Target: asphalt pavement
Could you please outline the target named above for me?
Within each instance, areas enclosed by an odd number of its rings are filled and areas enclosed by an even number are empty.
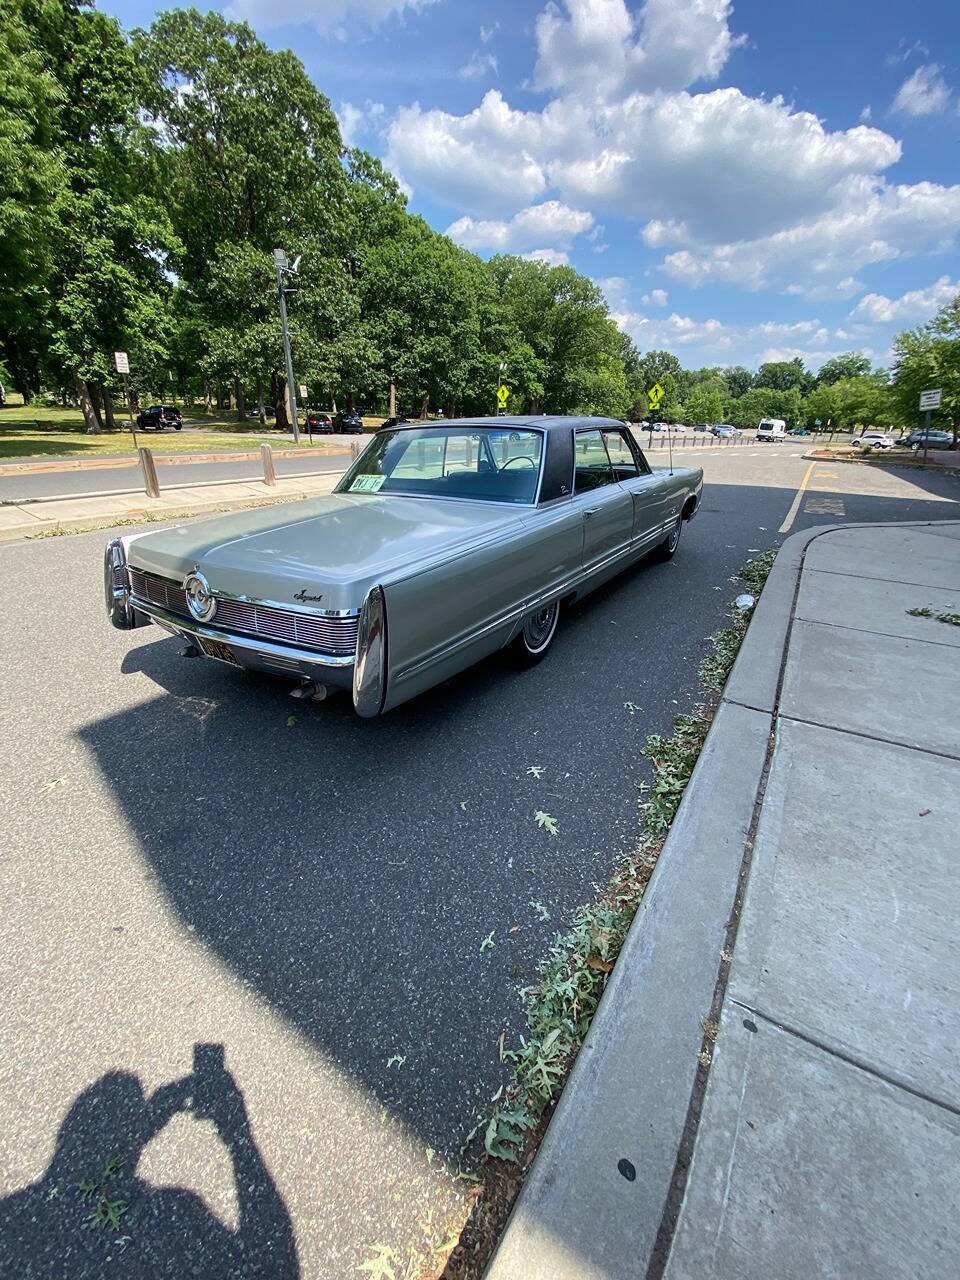
[[[636,835],[642,744],[695,699],[697,664],[737,590],[730,579],[751,553],[775,544],[810,464],[784,451],[707,453],[704,501],[671,564],[641,564],[566,613],[553,651],[541,666],[522,673],[497,656],[376,722],[358,721],[346,699],[306,705],[290,700],[286,683],[179,656],[180,643],[156,630],[113,632],[102,613],[100,533],[0,545],[5,607],[0,832],[5,866],[0,898],[0,1275],[87,1277],[113,1275],[345,1277],[381,1244],[401,1256],[468,1208],[469,1184],[456,1178],[460,1150],[507,1073],[498,1048],[523,1034],[518,989],[532,981],[548,943]],[[836,466],[837,478],[808,476],[792,527],[825,522],[817,504],[843,505],[841,520],[942,518],[960,493],[957,478]],[[116,1200],[126,1204],[119,1233],[84,1227],[87,1215]],[[558,819],[556,838],[536,827],[538,808]],[[76,1186],[91,1180],[93,1210]]]

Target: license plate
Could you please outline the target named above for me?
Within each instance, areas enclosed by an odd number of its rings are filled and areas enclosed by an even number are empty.
[[[204,637],[197,636],[196,639],[199,646],[204,655],[237,666],[241,665],[231,649],[221,642]]]

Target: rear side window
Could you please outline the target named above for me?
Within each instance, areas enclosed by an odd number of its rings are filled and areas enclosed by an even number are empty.
[[[622,432],[617,430],[610,430],[602,432],[612,467],[617,480],[628,480],[634,478],[638,475],[637,463],[632,450]]]
[[[602,433],[598,430],[577,433],[574,444],[575,458],[575,493],[585,492],[614,483],[615,477],[604,443]]]

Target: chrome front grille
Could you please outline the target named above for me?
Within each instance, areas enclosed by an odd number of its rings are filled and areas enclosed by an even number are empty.
[[[358,615],[340,616],[303,613],[270,606],[218,597],[216,613],[209,626],[228,632],[242,634],[338,656],[351,654],[355,650],[359,621]],[[158,576],[129,569],[132,595],[189,618],[185,593],[176,583]]]
[[[133,595],[184,616],[190,617],[185,593],[178,584],[167,579],[130,568],[128,571]]]

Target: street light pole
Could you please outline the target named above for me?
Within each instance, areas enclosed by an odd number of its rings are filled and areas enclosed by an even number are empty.
[[[502,411],[499,404],[499,389],[502,382],[503,373],[507,366],[506,361],[501,361],[498,369],[496,393],[495,397],[497,402],[497,406],[495,410],[496,416],[500,416]]]
[[[294,440],[296,444],[300,440],[296,396],[296,389],[294,381],[291,351],[288,332],[283,275],[288,269],[288,261],[285,251],[281,249],[274,249],[274,259],[277,277],[279,304],[289,401]]]

